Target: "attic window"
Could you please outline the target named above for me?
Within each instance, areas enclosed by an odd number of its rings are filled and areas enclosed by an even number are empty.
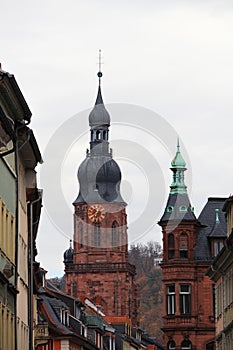
[[[60,317],[61,323],[65,325],[65,326],[69,326],[69,316],[68,311],[63,308],[60,308]]]
[[[181,211],[179,212],[187,212],[187,207],[185,206],[180,206],[179,210]]]
[[[170,213],[174,211],[174,207],[172,206],[168,206],[167,208],[167,212]]]

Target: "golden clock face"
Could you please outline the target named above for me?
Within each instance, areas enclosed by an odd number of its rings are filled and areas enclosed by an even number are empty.
[[[97,223],[99,223],[104,219],[105,215],[105,210],[101,205],[97,204],[90,206],[88,210],[88,216],[91,221]]]

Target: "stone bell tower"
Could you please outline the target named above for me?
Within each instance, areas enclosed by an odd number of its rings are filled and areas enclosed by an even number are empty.
[[[98,73],[99,81],[98,92],[95,105],[89,116],[90,136],[90,148],[87,152],[85,160],[81,164],[78,171],[79,193],[74,203],[74,225],[73,248],[71,246],[64,254],[66,281],[66,292],[75,297],[80,298],[87,297],[100,306],[102,311],[109,316],[126,316],[131,319],[134,326],[137,322],[137,304],[136,287],[134,279],[135,275],[135,267],[128,262],[128,245],[126,204],[120,194],[121,170],[112,156],[112,151],[109,147],[109,138],[110,116],[104,105],[101,90],[101,84],[102,72]]]

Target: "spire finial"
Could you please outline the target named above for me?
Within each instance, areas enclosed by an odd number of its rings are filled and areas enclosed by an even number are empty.
[[[100,59],[102,58],[101,55],[101,49],[99,49],[99,73],[98,71],[97,75],[99,79],[99,87],[101,84],[101,78],[103,75],[101,71],[102,60]]]
[[[70,248],[72,248],[72,240],[70,238]]]
[[[177,150],[179,153],[180,149],[179,137],[179,135],[177,138]]]
[[[184,179],[184,173],[186,169],[186,167],[185,169],[186,164],[184,160],[180,151],[180,149],[179,136],[177,139],[177,149],[176,154],[174,158],[171,163],[171,169],[173,173],[173,181],[170,187],[171,189],[170,193],[172,194],[176,194],[178,193],[182,194],[187,193],[186,184],[185,186]]]

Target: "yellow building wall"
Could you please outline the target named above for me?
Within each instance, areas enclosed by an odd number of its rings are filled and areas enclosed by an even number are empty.
[[[7,306],[0,302],[0,349],[5,350],[14,350],[15,335],[14,332],[14,315],[9,309]]]

